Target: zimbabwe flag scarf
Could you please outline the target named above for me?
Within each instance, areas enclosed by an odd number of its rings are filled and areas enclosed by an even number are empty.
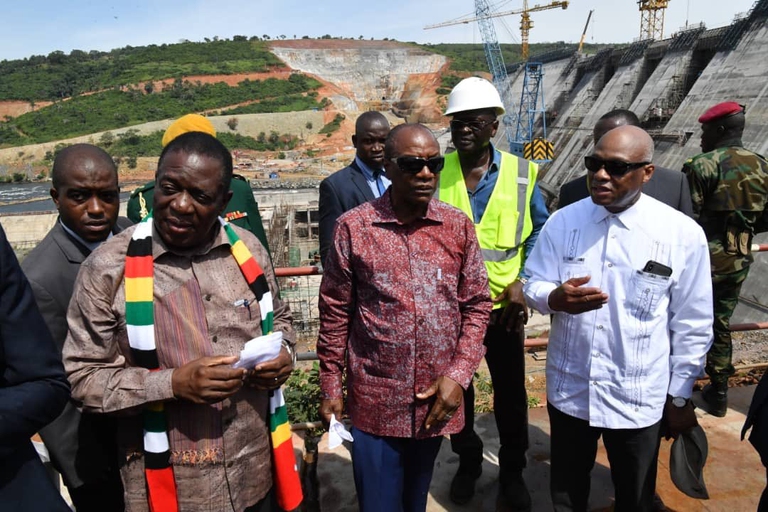
[[[154,371],[159,369],[154,330],[152,234],[153,221],[151,212],[136,228],[128,245],[125,268],[126,321],[129,343],[134,361],[140,366]],[[176,484],[170,459],[170,451],[163,402],[145,407],[143,422],[145,472],[150,512],[178,512]],[[293,450],[287,414],[281,389],[270,392],[270,411],[269,426],[273,454],[272,461],[275,488],[279,505],[285,510],[292,510],[299,505],[303,497]],[[224,219],[218,218],[229,240],[232,253],[260,306],[262,335],[270,334],[273,329],[273,315],[272,296],[262,269],[232,228]]]

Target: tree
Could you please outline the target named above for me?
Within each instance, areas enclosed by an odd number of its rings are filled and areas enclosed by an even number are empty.
[[[145,82],[144,89],[147,94],[152,94],[154,91],[154,83],[151,81]]]
[[[106,149],[110,148],[114,142],[115,138],[112,132],[108,131],[103,133],[99,140],[99,145]]]
[[[307,122],[305,126],[306,126],[306,129],[311,130],[313,128],[313,124],[310,120],[310,122]]]
[[[229,128],[234,131],[236,130],[239,122],[238,118],[234,117],[231,117],[233,118],[228,119],[226,123]]]
[[[269,35],[267,34],[265,34],[261,37],[265,40],[269,40],[271,39]]]

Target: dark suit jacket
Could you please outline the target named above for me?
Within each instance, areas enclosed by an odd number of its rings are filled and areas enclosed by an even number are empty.
[[[692,203],[687,179],[682,172],[660,167],[656,167],[655,171],[649,182],[643,186],[643,193],[666,204],[691,217],[693,216]],[[590,196],[585,175],[568,182],[561,187],[558,202],[558,209]]]
[[[54,487],[29,438],[61,412],[69,397],[69,387],[59,355],[37,307],[30,287],[6,238],[4,231],[0,227],[0,509],[18,511],[70,511]]]
[[[764,466],[768,467],[768,407],[765,406],[768,401],[768,373],[764,374],[755,390],[741,435],[742,441],[748,429],[752,429],[749,440],[759,454],[762,462]]]
[[[373,200],[375,197],[358,165],[353,161],[351,165],[340,170],[323,180],[319,188],[319,234],[321,263],[325,264],[327,255],[333,240],[333,234],[336,222],[339,216],[349,210],[366,202]]]
[[[114,420],[107,416],[91,414],[81,415],[75,404],[69,402],[60,416],[39,432],[49,452],[54,466],[61,474],[68,488],[73,489],[90,482],[98,482],[104,479],[110,469],[115,470],[116,458],[115,429]],[[30,283],[38,307],[52,335],[60,356],[68,330],[66,314],[80,265],[91,252],[69,235],[58,221],[41,242],[29,253],[22,263],[22,267]],[[113,232],[117,233],[132,224],[127,218],[119,218]]]

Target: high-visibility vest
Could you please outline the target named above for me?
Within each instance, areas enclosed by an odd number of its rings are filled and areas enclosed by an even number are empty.
[[[523,244],[533,230],[530,208],[530,204],[538,169],[536,164],[502,151],[501,164],[496,184],[484,213],[479,223],[475,223],[476,232],[488,275],[492,297],[496,297],[511,283],[516,279],[523,265]],[[471,205],[457,151],[445,156],[445,165],[440,175],[438,190],[439,199],[462,210],[474,221]],[[494,308],[504,307],[506,303],[497,303]],[[525,169],[521,174],[520,168]]]

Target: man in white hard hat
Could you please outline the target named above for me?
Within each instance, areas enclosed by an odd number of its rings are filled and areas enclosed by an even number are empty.
[[[499,93],[491,83],[481,78],[473,77],[462,80],[449,95],[446,115],[450,116],[451,137],[457,152],[447,154],[438,189],[440,199],[461,209],[474,221],[488,275],[494,307],[484,341],[487,348],[486,358],[494,388],[494,411],[500,438],[498,510],[528,511],[531,507],[531,499],[522,475],[525,466],[528,443],[527,399],[524,377],[524,327],[529,317],[522,289],[527,277],[522,271],[526,257],[531,251],[539,232],[548,218],[543,198],[536,184],[537,166],[533,163],[497,149],[491,142],[499,127],[498,117],[505,112]],[[451,436],[452,450],[460,456],[459,468],[451,484],[451,500],[459,504],[468,503],[474,494],[475,482],[482,472],[483,443],[474,430],[474,389],[471,382],[464,394],[466,424],[461,433]]]

